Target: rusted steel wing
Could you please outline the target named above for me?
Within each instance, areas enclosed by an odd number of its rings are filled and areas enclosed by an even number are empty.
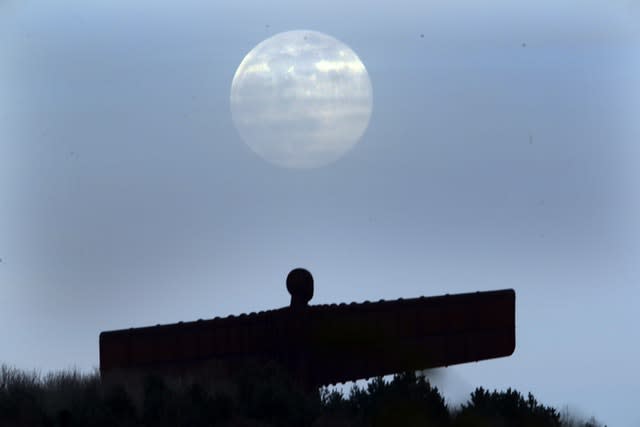
[[[511,355],[515,348],[515,292],[511,290],[493,291],[400,300],[333,305],[295,306],[252,314],[158,326],[104,332],[100,334],[100,368],[103,375],[116,370],[172,369],[177,367],[183,370],[212,360],[231,365],[247,360],[275,360],[308,384],[321,385],[342,382],[403,371],[432,368]]]

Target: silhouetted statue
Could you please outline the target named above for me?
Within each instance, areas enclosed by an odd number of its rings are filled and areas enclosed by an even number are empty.
[[[361,303],[321,305],[309,305],[313,292],[313,278],[307,270],[299,268],[289,272],[286,283],[291,299],[289,307],[255,313],[167,325],[105,332],[100,334],[100,368],[103,376],[118,372],[158,371],[168,375],[193,373],[213,363],[229,372],[241,370],[244,363],[277,362],[308,388],[405,371],[432,368],[511,355],[515,348],[515,291],[507,290]]]
[[[290,307],[296,309],[307,307],[309,302],[313,296],[313,278],[308,270],[302,268],[298,268],[291,271],[287,276],[286,285],[287,289],[291,296]]]

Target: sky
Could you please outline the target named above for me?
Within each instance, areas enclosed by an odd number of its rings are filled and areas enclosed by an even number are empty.
[[[516,351],[511,357],[446,368],[435,379],[449,403],[460,403],[476,386],[532,392],[539,401],[617,426],[640,426],[637,398],[640,394],[640,335],[636,313],[640,300],[640,196],[637,185],[640,178],[640,2],[623,0],[503,1],[292,2],[288,0],[219,2],[32,1],[4,0],[0,8],[0,363],[44,372],[75,367],[86,372],[98,366],[98,336],[101,331],[207,318],[282,307],[290,302],[283,282],[291,268],[306,267],[315,276],[314,304],[400,298],[511,288],[517,295]],[[316,169],[285,169],[264,161],[243,142],[230,117],[230,92],[233,75],[246,54],[261,41],[280,32],[299,29],[321,31],[350,46],[368,70],[374,102],[369,125],[359,143],[338,161]]]

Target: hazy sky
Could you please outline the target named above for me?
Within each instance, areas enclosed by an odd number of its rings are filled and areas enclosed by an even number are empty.
[[[440,1],[348,2],[238,1],[223,7],[213,2],[189,0],[180,2],[68,1],[46,2],[5,0],[0,7],[0,362],[46,371],[76,366],[84,371],[98,366],[98,333],[105,330],[197,319],[285,306],[290,301],[283,282],[289,270],[302,265],[315,274],[316,290],[312,303],[347,302],[508,288],[517,292],[517,349],[512,357],[445,369],[441,379],[447,399],[456,403],[477,386],[531,391],[543,403],[572,409],[614,426],[638,426],[640,388],[638,310],[640,299],[640,171],[640,3],[636,1]],[[338,162],[315,170],[283,170],[259,158],[243,142],[234,127],[229,108],[230,85],[236,69],[247,52],[270,35],[294,29],[323,31],[349,45],[366,65],[373,89],[373,115],[361,142]]]

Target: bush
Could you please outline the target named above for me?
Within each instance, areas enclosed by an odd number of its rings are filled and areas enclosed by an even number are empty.
[[[512,389],[490,392],[480,387],[471,394],[469,401],[456,410],[449,410],[438,390],[424,378],[408,373],[395,375],[391,381],[376,377],[364,387],[353,387],[347,397],[338,391],[304,389],[274,364],[246,368],[222,386],[205,379],[152,376],[142,377],[133,375],[122,378],[122,383],[103,383],[98,372],[84,374],[74,371],[55,373],[42,377],[36,372],[24,372],[2,365],[0,369],[0,426],[21,426],[71,427],[80,426],[178,426],[201,427],[218,426],[277,426],[350,427],[407,426],[496,427],[602,427],[596,420],[578,421],[564,413],[561,417],[556,409],[542,405],[530,394],[526,397]]]
[[[414,373],[402,373],[394,376],[392,380],[387,382],[381,377],[375,378],[365,387],[354,386],[351,390],[347,400],[340,392],[324,390],[322,396],[323,414],[334,419],[340,417],[348,421],[349,425],[374,426],[400,425],[407,426],[417,425],[444,426],[449,425],[449,413],[443,397],[439,394],[438,390],[422,377],[417,378]]]
[[[457,416],[457,425],[462,426],[470,425],[498,427],[561,427],[560,416],[556,409],[540,405],[530,392],[526,399],[518,392],[509,388],[507,391],[500,392],[496,391],[490,392],[482,388],[477,388],[471,395],[470,401],[462,407]]]

